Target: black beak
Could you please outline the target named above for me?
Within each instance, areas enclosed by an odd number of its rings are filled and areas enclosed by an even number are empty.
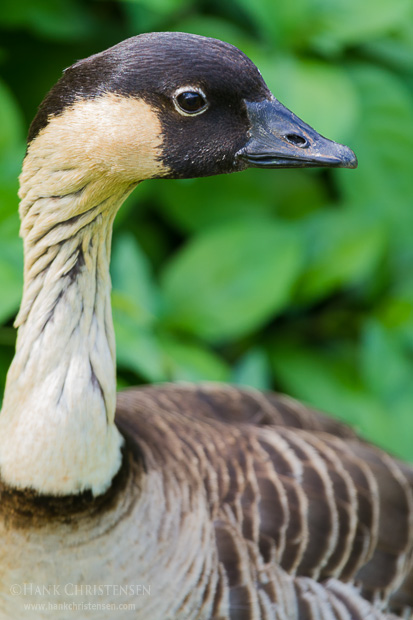
[[[343,145],[327,139],[319,134],[274,98],[275,99],[258,102],[246,102],[247,111],[250,124],[249,140],[245,146],[236,153],[236,158],[241,160],[251,167],[274,168],[307,167],[333,167],[356,168],[358,161],[352,150]]]

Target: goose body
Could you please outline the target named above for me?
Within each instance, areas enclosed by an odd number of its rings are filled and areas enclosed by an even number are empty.
[[[237,171],[247,167],[326,166],[356,167],[352,151],[320,136],[273,98],[253,63],[240,50],[219,41],[180,33],[160,33],[133,38],[70,67],[44,101],[30,129],[28,148],[20,181],[20,210],[25,256],[25,280],[15,358],[9,371],[0,422],[0,618],[114,618],[149,620],[338,620],[413,617],[413,469],[358,438],[352,430],[284,396],[221,385],[166,385],[115,392],[115,348],[110,307],[109,260],[112,222],[121,203],[140,181],[151,178],[185,178]]]

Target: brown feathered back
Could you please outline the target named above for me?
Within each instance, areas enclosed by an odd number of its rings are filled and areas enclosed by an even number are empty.
[[[215,531],[215,548],[209,550],[212,556],[217,555],[221,577],[214,591],[216,615],[210,617],[241,620],[257,618],[380,618],[381,611],[399,613],[408,606],[413,607],[412,568],[413,536],[413,470],[360,439],[346,426],[322,415],[285,396],[226,386],[206,385],[159,386],[127,391],[119,394],[118,417],[120,428],[151,453],[160,470],[181,469],[182,479],[186,474],[185,464],[190,462],[200,474],[196,485],[190,478],[185,480],[189,492],[206,493]],[[229,616],[225,615],[224,600],[228,602]]]

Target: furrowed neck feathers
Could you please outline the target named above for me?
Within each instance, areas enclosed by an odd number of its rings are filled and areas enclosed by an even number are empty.
[[[115,344],[111,312],[109,264],[113,220],[121,204],[139,181],[159,171],[156,148],[160,141],[156,117],[146,115],[148,106],[138,100],[121,101],[115,95],[106,95],[100,99],[82,102],[51,120],[29,147],[21,176],[20,203],[21,232],[24,242],[24,289],[20,312],[17,318],[18,333],[16,353],[8,374],[3,407],[0,417],[0,469],[3,480],[12,487],[36,489],[39,493],[62,495],[90,490],[96,495],[104,492],[119,469],[123,440],[114,423],[116,400]],[[111,127],[116,118],[119,130],[127,143],[119,141]]]

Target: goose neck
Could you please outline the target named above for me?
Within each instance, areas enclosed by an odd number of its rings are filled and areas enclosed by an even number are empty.
[[[16,320],[18,331],[15,357],[9,370],[0,421],[0,471],[2,479],[12,487],[33,489],[43,494],[68,495],[90,490],[96,495],[103,493],[109,486],[121,463],[122,438],[115,425],[116,387],[115,345],[110,300],[111,287],[109,269],[112,226],[116,212],[133,187],[85,178],[75,170],[62,170],[60,176],[60,190],[56,192],[56,172],[49,175],[47,184],[43,170],[39,193],[33,185],[33,176],[24,169],[21,179],[21,233],[24,243],[24,289],[20,311]],[[31,182],[27,188],[27,176]]]

